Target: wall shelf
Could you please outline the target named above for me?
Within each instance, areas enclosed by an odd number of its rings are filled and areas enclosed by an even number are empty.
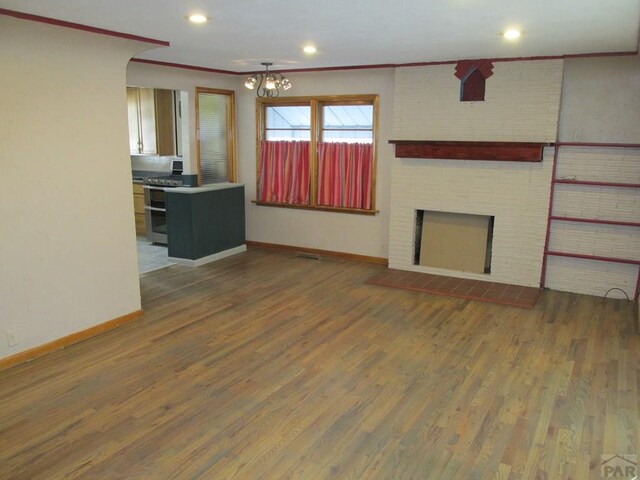
[[[598,261],[627,264],[634,265],[640,265],[640,260],[626,259],[612,257],[598,256],[582,254],[566,252],[550,251],[545,252],[546,255],[576,258]]]
[[[640,260],[621,258],[613,256],[605,256],[555,251],[549,250],[551,231],[551,225],[553,221],[562,221],[608,225],[615,225],[625,227],[640,227],[640,223],[617,220],[605,220],[589,218],[567,217],[554,215],[555,186],[559,184],[589,186],[613,188],[640,188],[640,183],[626,183],[603,181],[584,181],[573,179],[557,179],[557,168],[559,157],[559,152],[562,147],[601,148],[624,149],[640,150],[640,144],[616,143],[572,142],[556,142],[554,146],[554,155],[546,236],[540,284],[543,289],[545,285],[547,269],[547,256],[555,256],[624,264],[639,266],[635,289],[633,298],[635,302],[639,302],[640,292]]]
[[[611,220],[594,219],[584,218],[571,217],[551,216],[549,220],[562,221],[574,222],[583,223],[589,223],[607,225],[612,225],[634,227],[640,227],[640,223],[634,222],[630,222]]]
[[[551,143],[511,142],[467,142],[463,141],[389,140],[389,143],[395,145],[395,158],[414,158],[460,160],[493,161],[526,162],[542,162],[544,147],[552,145]]]
[[[613,187],[624,188],[640,188],[640,184],[619,183],[611,182],[582,181],[578,180],[558,179],[553,182],[557,184],[570,184],[574,185],[595,186]]]

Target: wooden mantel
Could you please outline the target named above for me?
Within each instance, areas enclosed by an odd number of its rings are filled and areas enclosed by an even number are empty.
[[[541,162],[543,157],[543,148],[553,144],[549,143],[498,142],[435,141],[424,141],[390,140],[389,143],[395,144],[395,158],[416,158],[462,160],[479,160],[525,162]]]

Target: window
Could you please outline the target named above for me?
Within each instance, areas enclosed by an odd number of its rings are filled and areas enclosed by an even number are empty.
[[[322,108],[322,141],[327,142],[368,143],[373,143],[373,104],[351,105],[323,103]]]
[[[214,183],[231,182],[236,181],[235,143],[235,100],[233,91],[202,88],[196,88],[196,116],[199,185]]]
[[[302,140],[309,141],[311,129],[311,116],[310,107],[302,105],[298,106],[269,106],[266,110],[266,119],[265,138],[269,141],[289,141]]]
[[[377,95],[359,95],[332,97],[299,97],[258,99],[257,164],[257,203],[261,205],[292,207],[361,213],[375,213],[375,159],[377,104]]]

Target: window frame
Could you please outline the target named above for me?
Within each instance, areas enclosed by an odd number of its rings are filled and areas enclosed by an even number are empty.
[[[260,174],[260,152],[261,142],[266,139],[266,111],[269,106],[309,106],[311,118],[310,139],[310,187],[309,191],[310,201],[309,205],[301,205],[265,202],[254,199],[253,203],[262,206],[325,211],[371,215],[378,213],[376,206],[377,155],[379,96],[375,94],[356,94],[352,95],[312,96],[279,97],[275,98],[256,98],[256,196],[258,195]],[[322,139],[323,128],[322,109],[326,105],[373,105],[372,152],[372,162],[371,209],[364,209],[317,205],[318,167],[317,148]]]
[[[228,126],[227,141],[228,156],[227,163],[227,175],[230,183],[237,183],[237,147],[236,130],[235,91],[231,90],[202,87],[196,87],[195,92],[195,111],[196,133],[196,158],[197,168],[198,186],[202,186],[200,133],[199,98],[199,93],[210,94],[223,95],[228,97],[229,105],[229,109],[227,113],[227,128]]]

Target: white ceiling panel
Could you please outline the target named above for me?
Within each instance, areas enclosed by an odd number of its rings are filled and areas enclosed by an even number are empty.
[[[640,0],[325,0],[321,2],[305,0],[134,0],[0,0],[2,8],[168,41],[172,45],[145,51],[139,58],[244,72],[262,69],[259,62],[272,61],[276,69],[410,63],[477,58],[548,56],[637,50],[640,13]],[[509,27],[519,27],[524,34],[516,42],[507,42],[500,34]],[[184,17],[193,12],[205,13],[211,20],[203,25],[192,25]],[[314,44],[319,52],[311,56],[304,54],[301,48],[308,43]]]

